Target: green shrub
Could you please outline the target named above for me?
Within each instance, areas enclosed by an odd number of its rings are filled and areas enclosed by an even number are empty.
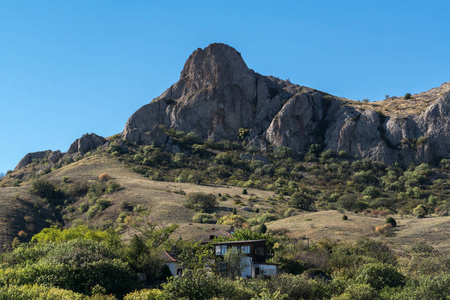
[[[289,205],[293,207],[308,211],[312,209],[315,200],[311,193],[308,189],[304,188],[299,191],[300,192],[295,192],[291,197],[290,202],[289,200]]]
[[[359,270],[356,279],[358,283],[368,284],[375,289],[380,290],[385,287],[393,287],[400,286],[404,285],[405,281],[404,276],[400,273],[391,265],[383,263],[369,263],[362,266]]]
[[[36,285],[12,285],[0,287],[0,299],[7,300],[32,300],[36,299],[49,300],[59,300],[63,299],[78,300],[86,300],[90,298],[82,294],[71,291],[53,287],[49,287],[35,284]],[[112,296],[103,298],[104,299],[116,299]]]
[[[387,218],[385,223],[388,224],[388,223],[392,225],[392,227],[396,227],[397,225],[396,220],[394,218],[390,217]]]
[[[297,213],[297,210],[293,208],[291,208],[287,209],[284,213],[283,216],[286,218],[293,216]]]
[[[343,215],[342,218],[342,220],[348,220],[348,217],[345,215]]]
[[[192,218],[192,222],[199,223],[214,223],[214,222],[216,218],[215,214],[213,214],[198,212],[200,213],[196,213]]]
[[[112,180],[108,181],[108,182],[106,186],[106,193],[112,193],[120,189],[120,184],[115,181]]]
[[[100,207],[100,210],[104,210],[108,207],[112,205],[112,204],[111,200],[105,199],[99,199],[96,204],[97,205]]]
[[[104,243],[85,239],[75,239],[64,242],[51,244],[45,243],[39,243],[28,248],[20,247],[6,257],[8,265],[0,270],[0,286],[11,284],[23,285],[28,284],[35,284],[58,287],[79,293],[90,294],[97,285],[108,292],[120,296],[130,291],[136,285],[132,279],[134,275],[129,268],[128,264],[119,259],[116,249]]]
[[[81,203],[78,209],[79,212],[82,213],[86,212],[89,208],[89,204],[85,202],[84,202],[82,203]]]
[[[208,211],[213,209],[218,206],[218,201],[216,200],[216,196],[212,194],[206,194],[202,192],[196,192],[192,193],[189,193],[187,196],[188,200],[186,204],[186,207],[193,209],[200,212],[203,211]]]
[[[372,198],[376,198],[381,196],[381,194],[380,190],[374,187],[370,186],[369,185],[362,193],[362,194],[368,196]]]
[[[55,185],[50,182],[42,180],[38,179],[40,180],[33,181],[33,182],[30,189],[29,188],[29,193],[48,200],[51,203],[55,205],[61,204],[61,199],[64,195]]]
[[[202,270],[194,271],[186,270],[180,278],[171,277],[167,283],[163,284],[163,295],[164,299],[188,299],[197,300],[209,299],[219,295],[223,292],[220,287],[222,279],[212,274],[210,274]]]
[[[352,300],[356,299],[373,300],[379,299],[378,293],[377,292],[373,287],[368,284],[350,284],[345,290],[345,292],[337,297],[336,297],[332,299],[341,300]]]
[[[161,290],[157,289],[144,289],[127,294],[124,298],[124,300],[163,300],[162,295],[163,297],[163,294]]]
[[[414,208],[413,213],[417,218],[425,218],[425,217],[427,214],[427,209],[425,205],[421,204],[418,205],[418,206]]]
[[[241,216],[236,214],[237,215],[227,215],[220,218],[217,222],[217,224],[229,225],[238,226],[242,226],[245,221],[245,218]]]
[[[412,97],[410,93],[406,93],[404,97],[404,99],[409,100],[407,99],[411,99],[411,97]]]
[[[274,214],[269,213],[265,213],[258,217],[259,224],[260,223],[265,223],[273,221],[278,219],[278,217]]]

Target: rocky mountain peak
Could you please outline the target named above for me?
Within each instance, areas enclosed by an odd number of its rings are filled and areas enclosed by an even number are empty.
[[[171,146],[171,141],[161,129],[161,125],[186,132],[194,132],[202,139],[211,138],[215,140],[236,140],[239,128],[248,128],[247,144],[265,149],[270,145],[276,147],[285,146],[291,148],[294,153],[305,152],[311,144],[320,144],[327,149],[337,151],[344,151],[350,155],[364,157],[389,163],[397,162],[406,163],[434,162],[437,158],[450,157],[450,145],[441,142],[443,138],[450,140],[450,132],[448,100],[449,83],[444,83],[441,87],[416,95],[410,100],[391,99],[395,105],[423,106],[424,110],[417,110],[417,114],[408,114],[401,118],[378,111],[368,105],[363,108],[328,94],[269,76],[262,76],[249,69],[238,51],[226,44],[212,44],[205,48],[195,50],[187,60],[181,73],[180,80],[151,102],[137,110],[129,119],[121,136],[129,142],[139,144],[157,143]]]
[[[192,53],[186,62],[181,74],[180,79],[186,79],[199,86],[202,84],[209,85],[215,83],[224,84],[232,82],[241,77],[245,73],[251,73],[246,64],[242,58],[240,53],[233,48],[225,44],[218,43],[214,43],[203,49],[199,48]]]

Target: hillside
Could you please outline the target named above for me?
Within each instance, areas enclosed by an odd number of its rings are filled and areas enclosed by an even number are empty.
[[[283,232],[295,239],[305,236],[316,242],[322,239],[354,241],[361,237],[370,237],[384,241],[399,251],[407,251],[412,242],[425,242],[443,250],[449,249],[447,237],[449,216],[448,192],[449,182],[447,160],[443,160],[439,169],[424,165],[402,169],[400,165],[388,166],[367,160],[359,160],[313,147],[303,158],[294,158],[287,149],[281,148],[273,152],[259,153],[254,149],[251,155],[238,143],[189,142],[188,135],[180,132],[168,131],[172,136],[173,143],[191,154],[176,154],[154,146],[137,146],[112,139],[109,147],[92,150],[73,162],[50,170],[45,168],[48,160],[36,161],[0,179],[0,206],[4,216],[1,220],[8,230],[2,233],[2,246],[8,246],[21,230],[28,236],[20,236],[20,241],[25,241],[45,226],[54,225],[68,227],[84,224],[100,228],[116,228],[127,240],[134,231],[133,226],[149,221],[165,226],[179,224],[174,236],[189,240],[217,228],[226,230],[232,225],[257,227],[264,222],[273,232]],[[195,211],[186,207],[187,195],[194,192],[212,193],[218,200],[219,206],[209,211],[212,224],[194,222]],[[28,193],[37,182],[50,182],[62,195],[45,201]],[[376,233],[374,228],[383,224],[386,216],[393,216],[400,225],[388,236]],[[216,220],[233,214],[233,208],[243,221],[215,225]],[[429,211],[424,219],[414,218],[415,208],[421,204]],[[111,178],[104,182],[98,181],[101,173],[107,173]],[[116,152],[118,144],[127,149],[122,153]],[[349,221],[342,221],[342,213],[349,215]],[[37,175],[35,170],[44,170]],[[115,187],[108,192],[110,186]]]

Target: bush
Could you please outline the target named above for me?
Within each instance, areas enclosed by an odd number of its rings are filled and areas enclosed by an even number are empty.
[[[80,293],[89,294],[95,289],[100,288],[106,292],[121,296],[130,291],[136,284],[132,279],[134,275],[129,268],[128,264],[119,259],[115,249],[108,245],[91,240],[76,239],[65,242],[51,244],[45,243],[39,243],[28,248],[19,247],[9,256],[9,266],[0,270],[0,285],[7,285],[12,283],[20,285],[27,284],[35,284],[58,287]]]
[[[343,215],[342,218],[342,220],[348,220],[348,217],[345,215]]]
[[[217,224],[230,225],[237,226],[241,226],[244,224],[245,220],[245,218],[241,216],[236,214],[237,215],[227,215],[220,218],[217,222]]]
[[[106,186],[106,193],[112,193],[120,189],[120,184],[115,181],[112,181],[112,180],[108,182]]]
[[[308,189],[303,189],[298,192],[295,192],[291,197],[290,202],[289,200],[289,205],[293,207],[308,211],[308,210],[312,209],[313,204],[315,199],[313,197]]]
[[[344,293],[333,299],[340,300],[350,300],[357,299],[372,300],[379,299],[377,291],[372,287],[368,284],[351,284],[346,288]]]
[[[12,285],[8,286],[0,287],[0,299],[9,300],[17,300],[15,299],[26,300],[38,299],[47,300],[58,300],[63,299],[80,300],[84,300],[88,298],[84,295],[67,290],[62,289],[53,287],[49,287],[40,285],[24,285],[20,286],[16,285]],[[104,299],[116,299],[112,296],[103,298]]]
[[[124,298],[124,300],[162,300],[162,291],[158,289],[144,289],[127,294]]]
[[[258,217],[259,224],[260,223],[265,223],[273,221],[278,219],[278,217],[274,214],[269,213],[265,213]]]
[[[214,222],[216,218],[215,214],[213,214],[198,212],[200,213],[196,213],[192,218],[192,222],[199,223],[214,223]]]
[[[411,97],[412,97],[410,93],[406,93],[404,97],[404,99],[409,100],[407,99],[411,99]]]
[[[29,193],[48,200],[52,204],[56,205],[60,204],[62,198],[64,194],[58,189],[57,189],[55,185],[50,182],[42,180],[37,180],[32,183]]]
[[[78,209],[79,212],[82,213],[86,212],[89,208],[89,204],[85,202],[83,203],[81,203]]]
[[[100,173],[98,180],[101,181],[108,181],[112,178],[111,177],[108,173],[102,173],[101,175]]]
[[[286,218],[296,215],[295,214],[298,212],[295,210],[296,209],[290,208],[286,210],[283,215]]]
[[[195,210],[200,212],[203,211],[208,211],[213,209],[218,206],[218,201],[216,200],[216,196],[212,194],[206,194],[202,192],[196,192],[192,193],[189,193],[187,196],[188,200],[186,206],[187,207]]]
[[[362,193],[362,194],[370,197],[373,199],[381,196],[381,194],[380,190],[374,187],[370,186],[369,185]]]
[[[224,279],[202,270],[197,271],[185,270],[180,278],[170,277],[167,283],[163,284],[163,299],[185,299],[198,300],[209,299],[219,296],[227,291],[222,290],[221,285]]]
[[[424,204],[419,204],[415,209],[414,207],[413,214],[418,218],[425,218],[425,217],[427,213],[427,209]]]
[[[112,202],[110,200],[106,199],[99,199],[95,205],[100,207],[100,210],[104,210],[108,207],[112,205]]]
[[[380,290],[385,287],[395,287],[404,285],[405,277],[400,273],[391,265],[383,263],[369,263],[362,266],[359,270],[356,279],[357,282],[365,284],[368,284],[375,289]]]
[[[396,220],[394,218],[390,217],[389,216],[386,220],[387,225],[388,224],[390,224],[393,226],[391,227],[396,227],[397,225]]]

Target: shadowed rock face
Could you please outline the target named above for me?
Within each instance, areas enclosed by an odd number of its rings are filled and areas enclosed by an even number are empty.
[[[397,161],[405,164],[410,163],[432,162],[444,157],[449,157],[450,149],[450,126],[449,122],[450,100],[450,92],[445,93],[421,115],[398,118],[386,116],[367,108],[357,108],[338,98],[325,93],[275,78],[258,74],[248,68],[239,53],[233,48],[223,44],[213,44],[205,48],[194,51],[188,59],[181,73],[180,80],[153,101],[136,111],[129,119],[122,134],[129,142],[138,144],[159,143],[167,143],[167,138],[159,125],[187,132],[195,132],[202,139],[211,138],[217,140],[236,140],[238,128],[250,128],[249,143],[264,149],[269,145],[290,147],[295,153],[306,150],[310,144],[320,143],[329,149],[384,162],[389,164]]]

